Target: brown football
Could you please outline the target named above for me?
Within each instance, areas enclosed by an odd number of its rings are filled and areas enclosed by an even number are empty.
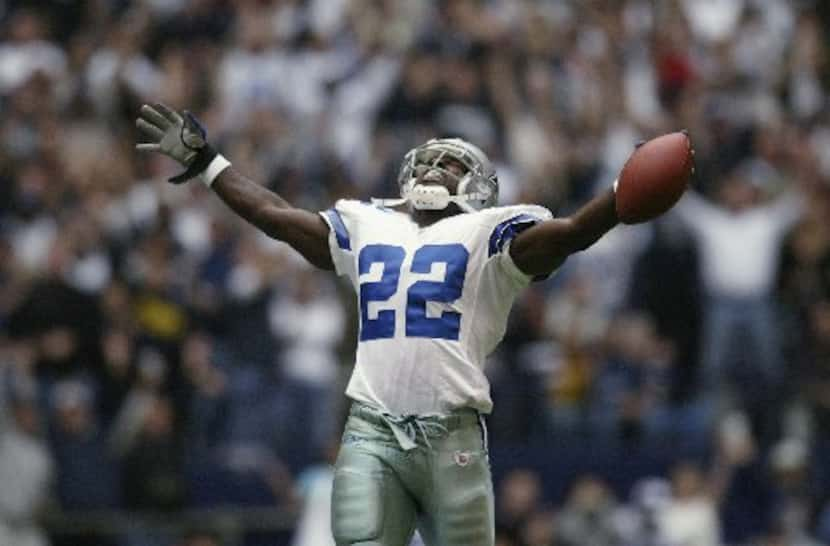
[[[693,171],[693,151],[688,133],[684,131],[667,134],[648,141],[637,147],[625,164],[619,176],[616,194],[616,209],[619,220],[627,224],[635,224],[650,220],[669,210],[680,198],[686,189]]]

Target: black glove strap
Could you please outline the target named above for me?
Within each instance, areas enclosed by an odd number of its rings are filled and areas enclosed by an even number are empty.
[[[179,174],[169,179],[169,182],[176,184],[181,184],[197,176],[206,170],[210,163],[219,153],[208,144],[201,147],[196,156],[188,166],[186,170]]]

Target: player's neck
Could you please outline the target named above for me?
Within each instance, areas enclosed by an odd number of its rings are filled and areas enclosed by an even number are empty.
[[[427,210],[410,208],[409,212],[412,219],[421,228],[426,227],[446,218],[460,214],[463,212],[456,204],[450,204],[447,208],[440,210]]]

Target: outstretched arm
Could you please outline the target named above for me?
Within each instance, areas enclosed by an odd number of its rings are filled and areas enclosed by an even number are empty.
[[[163,153],[182,164],[186,169],[183,173],[170,179],[172,183],[181,183],[198,176],[237,214],[273,238],[286,242],[315,266],[325,269],[334,269],[328,245],[329,228],[323,219],[315,213],[293,207],[279,195],[248,179],[239,173],[206,142],[205,131],[194,117],[185,111],[183,116],[164,105],[158,103],[152,106],[144,105],[141,109],[141,115],[136,124],[152,141],[136,145],[139,150]]]
[[[210,186],[224,202],[241,217],[273,238],[285,242],[297,251],[312,264],[320,268],[329,270],[334,269],[328,244],[329,228],[321,216],[313,212],[293,207],[277,194],[244,177],[231,166],[221,172]]]
[[[614,190],[608,190],[590,201],[569,217],[560,219],[553,219],[538,223],[517,235],[510,247],[510,254],[517,267],[526,274],[531,276],[548,275],[558,268],[569,255],[589,247],[619,223],[616,212]]]

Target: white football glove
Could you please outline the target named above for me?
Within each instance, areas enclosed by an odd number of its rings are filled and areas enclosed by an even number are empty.
[[[136,121],[136,126],[152,141],[136,144],[137,150],[158,152],[168,156],[185,167],[185,171],[169,179],[173,183],[182,183],[202,173],[218,153],[207,143],[205,130],[198,120],[189,112],[185,110],[182,115],[160,102],[153,105],[143,105],[140,110],[140,116]]]

